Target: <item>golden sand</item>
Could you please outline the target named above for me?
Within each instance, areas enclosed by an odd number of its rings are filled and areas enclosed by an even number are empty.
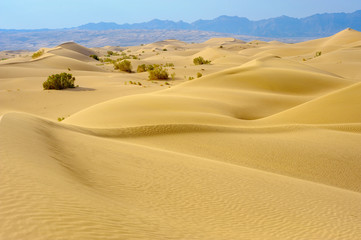
[[[166,81],[147,81],[147,73],[120,73],[112,70],[111,65],[102,65],[88,56],[92,54],[103,56],[109,50],[120,50],[115,47],[88,49],[75,43],[66,43],[52,49],[44,49],[46,53],[34,61],[29,55],[0,61],[0,190],[0,240],[33,239],[72,239],[76,240],[105,239],[330,239],[361,239],[361,33],[348,29],[330,37],[296,44],[254,41],[249,43],[230,38],[212,39],[200,44],[188,44],[174,39],[141,46],[124,48],[126,53],[139,56],[141,60],[131,60],[135,70],[138,64],[156,64],[174,63],[174,69],[168,68],[170,73],[176,73],[176,79]],[[42,83],[48,75],[65,71],[74,74],[79,88],[59,91],[42,91]],[[192,59],[199,56],[211,60],[213,64],[194,66]],[[140,82],[142,86],[132,84],[128,81]],[[195,78],[199,71],[204,77]]]

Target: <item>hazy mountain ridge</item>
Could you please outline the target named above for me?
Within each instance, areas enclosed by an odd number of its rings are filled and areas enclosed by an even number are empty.
[[[346,28],[350,28],[361,31],[361,10],[351,13],[334,13],[318,14],[308,17],[299,19],[286,16],[256,21],[252,21],[243,17],[220,16],[212,20],[198,20],[192,23],[187,23],[183,21],[176,22],[168,20],[163,20],[155,19],[148,22],[129,24],[105,23],[107,22],[93,23],[89,23],[78,27],[62,29],[12,30],[10,29],[0,30],[0,51],[7,50],[17,50],[21,49],[36,50],[42,47],[53,47],[64,42],[72,41],[77,42],[87,47],[99,47],[108,45],[115,46],[131,46],[160,41],[166,39],[176,39],[187,42],[202,42],[214,37],[232,37],[248,41],[257,39],[267,41],[276,40],[290,43],[304,41],[316,38],[330,36]]]
[[[361,10],[351,13],[331,13],[317,14],[303,18],[295,18],[284,16],[256,21],[252,21],[246,18],[242,17],[221,16],[212,20],[198,20],[192,23],[188,23],[181,21],[177,22],[166,20],[155,19],[148,22],[129,24],[125,24],[107,23],[103,22],[99,23],[90,23],[78,27],[75,29],[88,30],[135,29],[147,29],[190,30],[210,31],[243,35],[248,35],[266,37],[316,37],[329,36],[349,27],[357,30],[361,30]]]

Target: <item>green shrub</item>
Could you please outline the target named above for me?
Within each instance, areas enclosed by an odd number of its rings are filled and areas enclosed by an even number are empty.
[[[114,63],[114,69],[117,70],[123,71],[131,73],[132,71],[132,67],[131,62],[127,60],[122,60],[124,61]]]
[[[73,75],[68,73],[63,72],[63,73],[53,75],[49,76],[47,80],[44,82],[43,83],[43,89],[46,90],[54,89],[57,90],[69,88],[75,88],[74,81],[75,81],[75,77],[71,76]]]
[[[97,55],[90,55],[90,57],[98,61],[99,61],[99,59]]]
[[[145,72],[147,71],[147,68],[145,64],[140,64],[142,65],[138,65],[137,70],[138,73]]]
[[[105,59],[100,58],[101,63],[102,62],[109,63],[113,63],[113,65],[116,61],[110,58],[103,58]]]
[[[208,60],[206,60],[202,57],[200,56],[198,57],[193,59],[193,63],[196,65],[210,64],[212,62]]]
[[[168,71],[161,66],[157,65],[159,66],[154,66],[154,69],[150,70],[148,70],[149,76],[148,75],[149,80],[164,80],[168,79],[169,73],[168,75]]]
[[[317,51],[319,52],[316,52],[315,57],[317,57],[321,56],[322,52],[321,51]]]
[[[43,55],[44,54],[44,50],[40,50],[36,52],[32,55],[32,59],[35,59]]]
[[[198,78],[202,77],[202,73],[198,72],[197,74],[197,78]]]
[[[113,55],[115,53],[112,51],[107,51],[108,56],[109,55]]]
[[[147,70],[154,70],[154,68],[160,66],[156,64],[152,64],[154,65],[147,65]]]

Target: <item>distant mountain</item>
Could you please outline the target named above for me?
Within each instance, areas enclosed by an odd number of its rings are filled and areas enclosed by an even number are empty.
[[[158,41],[166,39],[176,39],[188,42],[201,42],[214,37],[232,37],[248,41],[257,39],[267,41],[276,40],[284,42],[298,42],[323,37],[330,36],[346,28],[350,28],[361,31],[361,10],[351,13],[336,13],[318,14],[303,18],[294,18],[286,16],[256,21],[252,21],[246,18],[240,17],[221,16],[211,20],[198,20],[192,23],[188,23],[181,21],[176,22],[172,21],[155,19],[151,21],[147,22],[131,24],[122,24],[102,22],[98,23],[89,23],[78,27],[63,29],[12,30],[0,30],[0,51],[5,50],[16,50],[21,49],[36,50],[42,47],[53,47],[65,42],[74,41],[87,47],[93,47],[110,45],[115,46],[131,46]]]
[[[85,30],[104,30],[127,29],[141,29],[150,30],[154,29],[163,30],[194,30],[209,31],[242,35],[247,35],[265,37],[319,37],[332,35],[348,27],[361,31],[361,10],[351,13],[332,13],[318,14],[303,18],[295,18],[284,16],[256,21],[252,21],[246,18],[240,17],[221,16],[212,20],[199,20],[192,23],[188,23],[181,21],[177,22],[155,19],[151,21],[141,23],[129,24],[103,23],[91,23],[80,26],[74,29]]]

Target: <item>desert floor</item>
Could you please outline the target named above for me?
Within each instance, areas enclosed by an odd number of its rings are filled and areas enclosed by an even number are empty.
[[[74,43],[65,43],[55,48],[45,49],[43,55],[35,59],[26,51],[1,52],[0,71],[0,240],[30,240],[152,239],[323,239],[342,240],[361,239],[361,33],[348,28],[331,37],[294,44],[255,41],[245,42],[230,38],[211,39],[203,43],[190,44],[175,40],[167,40],[137,47],[108,47],[89,49]],[[140,58],[131,60],[134,72],[139,64],[175,64],[167,68],[170,75],[175,73],[175,79],[150,81],[147,73],[127,73],[114,70],[112,64],[102,63],[88,56],[94,54],[104,59],[109,51],[116,53],[108,58],[116,59],[125,54]],[[77,88],[62,90],[43,90],[42,84],[50,74],[69,72],[76,78]],[[211,60],[211,64],[193,65],[193,59],[199,56]]]

